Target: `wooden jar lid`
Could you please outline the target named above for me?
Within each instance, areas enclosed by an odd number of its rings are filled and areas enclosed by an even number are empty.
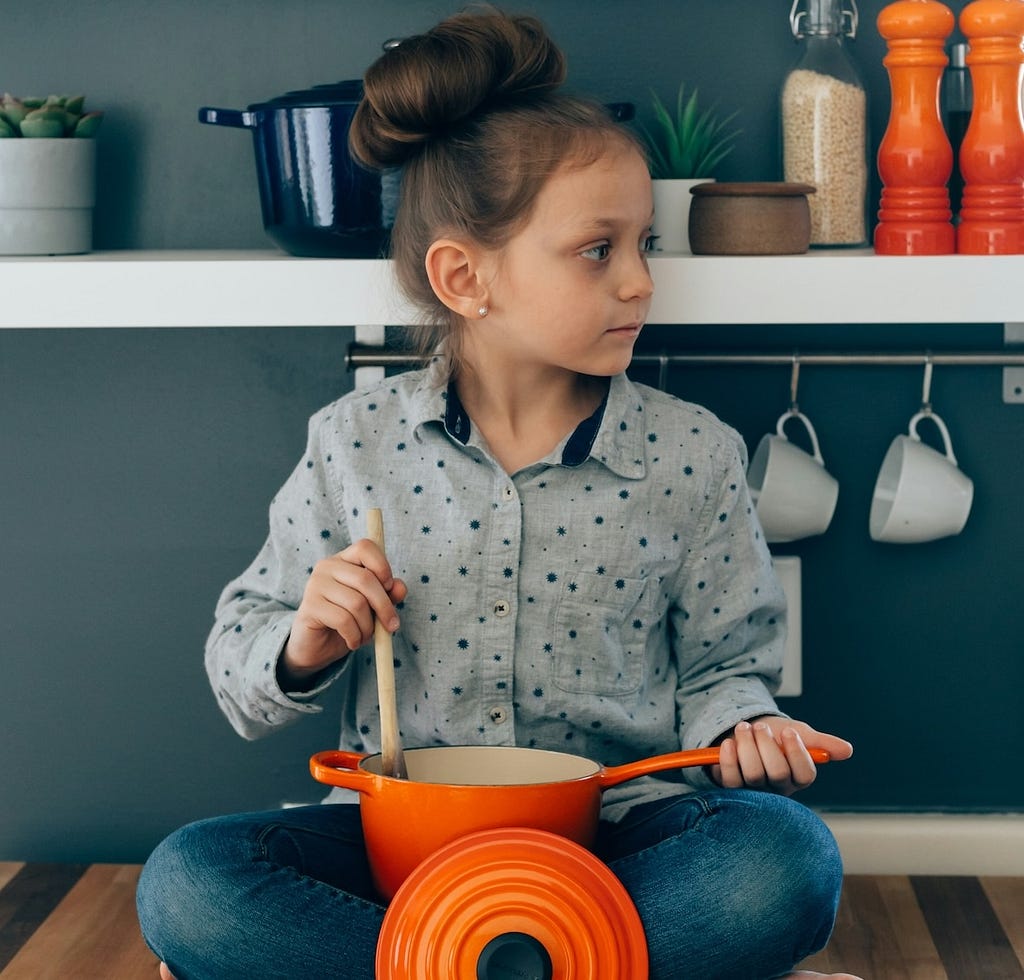
[[[690,193],[696,196],[729,196],[780,197],[803,196],[816,192],[816,188],[810,184],[789,182],[707,182],[693,186]]]

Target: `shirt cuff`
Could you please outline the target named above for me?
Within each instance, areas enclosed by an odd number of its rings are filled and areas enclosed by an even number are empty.
[[[713,701],[683,730],[681,742],[683,749],[702,748],[710,746],[735,728],[740,722],[767,715],[788,719],[788,715],[780,710],[762,682],[754,678],[736,679],[728,681],[728,691],[715,696]],[[706,767],[683,769],[684,780],[698,790],[721,788],[710,776]]]
[[[315,674],[316,682],[312,687],[298,691],[284,691],[278,683],[278,690],[282,696],[297,704],[309,704],[314,701],[333,684],[337,677],[347,669],[352,655],[348,654],[345,658]],[[283,647],[278,659],[283,655]]]

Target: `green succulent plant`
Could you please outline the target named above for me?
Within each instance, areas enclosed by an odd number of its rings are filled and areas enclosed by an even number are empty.
[[[679,85],[674,117],[657,94],[652,91],[655,122],[652,128],[640,127],[649,151],[648,164],[652,179],[689,179],[711,177],[715,169],[732,150],[735,139],[741,131],[728,128],[737,111],[721,119],[714,106],[700,109],[697,88],[685,99],[685,85]]]
[[[38,138],[91,137],[95,136],[103,116],[101,111],[85,112],[83,95],[69,96],[50,95],[46,98],[18,97],[5,93],[0,100],[0,138]]]

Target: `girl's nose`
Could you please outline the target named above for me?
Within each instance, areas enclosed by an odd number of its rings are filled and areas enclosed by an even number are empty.
[[[646,300],[652,296],[654,287],[645,256],[638,253],[635,259],[631,259],[622,281],[619,294],[622,300],[627,301],[639,299]]]

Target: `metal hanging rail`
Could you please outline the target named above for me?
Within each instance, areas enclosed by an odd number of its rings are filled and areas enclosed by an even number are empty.
[[[632,364],[665,367],[688,366],[759,365],[793,365],[795,361],[804,366],[922,366],[930,363],[935,366],[1008,367],[1024,367],[1024,349],[1011,349],[996,351],[888,351],[866,352],[837,351],[831,352],[731,351],[691,353],[663,352],[641,352],[634,355]],[[408,351],[355,343],[349,346],[345,361],[349,370],[365,367],[407,367],[418,363],[418,357]]]

